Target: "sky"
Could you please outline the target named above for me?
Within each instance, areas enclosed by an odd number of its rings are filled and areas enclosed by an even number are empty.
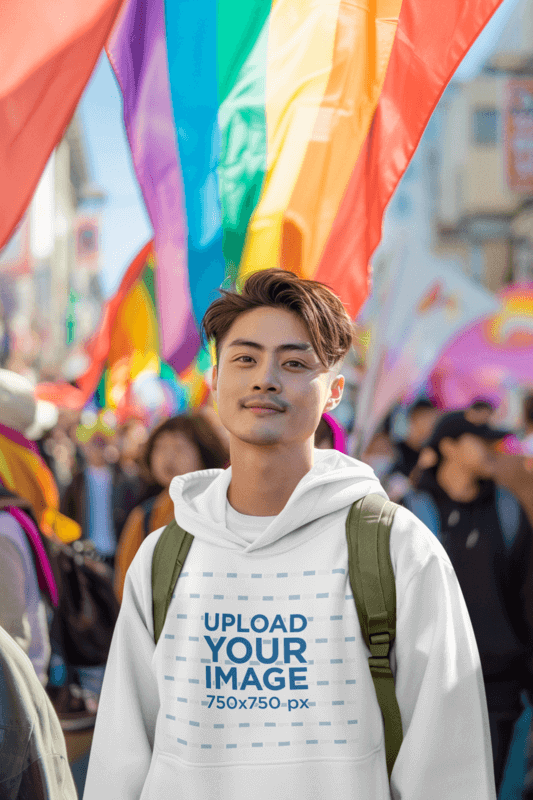
[[[102,210],[101,249],[101,276],[103,293],[107,298],[115,291],[122,276],[133,258],[153,234],[152,228],[135,174],[122,118],[122,103],[119,89],[106,56],[102,54],[79,104],[79,111],[83,125],[91,179],[107,193],[107,201]],[[461,63],[454,77],[458,81],[470,80],[477,74],[497,43],[499,35],[508,18],[520,0],[504,0]]]

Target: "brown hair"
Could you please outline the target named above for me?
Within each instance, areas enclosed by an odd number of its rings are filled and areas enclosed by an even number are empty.
[[[159,424],[151,433],[145,445],[141,461],[141,467],[151,481],[155,480],[151,471],[151,457],[157,440],[162,434],[179,432],[186,436],[199,450],[204,469],[223,468],[229,459],[229,455],[219,437],[205,416],[195,413],[189,413],[172,417]]]
[[[355,341],[355,331],[351,320],[341,301],[328,286],[319,282],[300,278],[292,272],[279,269],[266,269],[254,273],[246,280],[241,293],[220,289],[222,296],[211,303],[202,319],[202,330],[208,341],[214,338],[217,361],[222,343],[233,323],[240,314],[259,307],[282,307],[297,314],[307,327],[313,348],[324,367],[329,369],[343,359]]]

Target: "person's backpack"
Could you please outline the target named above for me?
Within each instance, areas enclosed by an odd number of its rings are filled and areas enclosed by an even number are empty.
[[[396,587],[389,546],[393,518],[398,505],[376,494],[370,494],[353,503],[347,518],[346,528],[350,582],[364,639],[371,653],[368,661],[384,723],[387,768],[389,779],[403,739],[402,723],[389,658],[389,652],[396,636]],[[160,637],[174,590],[194,537],[172,521],[164,530],[155,547],[152,563],[152,582],[154,637],[156,645]]]

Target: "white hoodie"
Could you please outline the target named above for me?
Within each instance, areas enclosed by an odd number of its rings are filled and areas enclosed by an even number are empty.
[[[159,644],[153,642],[151,560],[161,529],[145,539],[126,576],[123,600],[105,673],[83,800],[356,800],[496,800],[487,709],[478,650],[463,596],[448,556],[433,534],[404,507],[397,510],[389,542],[397,595],[397,637],[390,656],[405,736],[388,787],[382,718],[368,664],[369,651],[362,636],[349,580],[345,522],[352,502],[371,492],[387,496],[370,467],[334,450],[314,450],[314,467],[302,478],[279,516],[269,518],[245,517],[228,508],[227,493],[232,470],[205,470],[174,478],[170,490],[177,522],[195,537],[175,589]],[[241,521],[230,531],[225,519]]]

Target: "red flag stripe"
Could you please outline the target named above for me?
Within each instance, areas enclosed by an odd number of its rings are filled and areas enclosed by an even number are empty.
[[[382,92],[370,130],[348,185],[314,279],[326,283],[337,292],[354,319],[368,295],[370,273],[369,261],[381,238],[383,213],[420,140],[426,126],[443,92],[465,54],[503,0],[449,0],[444,4],[415,0],[403,0],[397,31]]]
[[[51,153],[63,135],[98,59],[121,5],[121,0],[5,0],[0,6],[0,28],[2,41],[0,55],[0,248],[6,244],[28,205]]]

